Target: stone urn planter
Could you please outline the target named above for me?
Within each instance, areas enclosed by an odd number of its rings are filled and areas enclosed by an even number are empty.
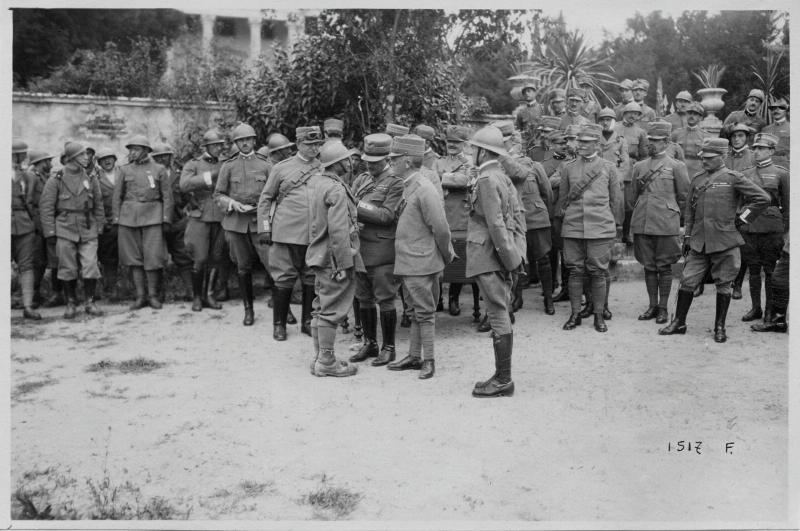
[[[722,88],[704,88],[698,90],[697,93],[701,100],[701,103],[706,113],[705,118],[701,121],[700,126],[707,131],[713,134],[718,134],[722,126],[722,121],[716,117],[716,113],[720,111],[725,104],[721,97],[728,92]]]

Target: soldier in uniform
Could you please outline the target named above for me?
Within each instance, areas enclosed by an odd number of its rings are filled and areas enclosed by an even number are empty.
[[[98,259],[102,268],[105,292],[111,301],[119,300],[121,293],[119,289],[119,270],[118,225],[110,222],[113,218],[113,194],[120,172],[117,166],[117,157],[113,150],[108,148],[102,148],[95,154],[98,165],[97,175],[101,191],[105,217],[109,222],[104,226],[104,230],[98,235]]]
[[[613,163],[618,168],[618,173],[623,174],[629,170],[630,166],[630,157],[628,149],[627,142],[619,129],[614,128],[615,118],[615,112],[611,109],[607,107],[599,111],[597,115],[597,122],[602,126],[602,133],[599,142],[599,153],[604,159]]]
[[[598,155],[598,145],[602,132],[602,127],[596,124],[589,124],[582,127],[579,133],[578,159],[564,165],[560,185],[557,215],[562,221],[561,233],[564,247],[564,259],[569,269],[569,290],[572,315],[562,328],[570,330],[581,324],[580,309],[584,275],[588,273],[593,301],[606,301],[606,271],[609,267],[613,243],[617,233],[616,228],[620,224],[618,203],[621,199],[621,189],[615,165]],[[594,328],[599,332],[607,332],[602,305],[594,304]]]
[[[648,308],[639,316],[638,320],[650,320],[655,318],[658,324],[668,323],[667,305],[672,283],[672,266],[681,258],[680,231],[681,214],[684,210],[689,186],[689,180],[685,164],[670,157],[667,153],[671,125],[667,122],[653,121],[648,126],[648,134],[650,158],[637,162],[632,169],[634,211],[632,216],[631,227],[634,237],[634,256],[645,270],[645,285],[649,300]]]
[[[664,120],[668,122],[672,125],[672,129],[676,130],[687,126],[686,115],[686,110],[693,101],[691,94],[685,90],[678,93],[675,98],[675,111],[664,118]]]
[[[443,282],[448,283],[448,310],[451,316],[457,316],[461,313],[459,298],[464,283],[470,282],[466,275],[466,239],[469,209],[465,208],[468,202],[470,184],[470,170],[473,166],[468,156],[463,153],[463,146],[468,138],[468,128],[457,125],[449,125],[446,130],[447,155],[437,161],[435,168],[440,177],[445,195],[444,201],[445,215],[451,234],[456,258],[444,267]],[[473,299],[473,322],[480,323],[479,292],[477,284],[471,283]]]
[[[580,113],[584,102],[584,93],[583,89],[573,88],[567,89],[567,109],[565,114],[561,116],[561,119],[557,128],[563,130],[564,130],[570,125],[575,125],[580,126],[589,122],[589,120]]]
[[[779,142],[772,157],[774,164],[788,168],[790,159],[790,124],[788,117],[789,104],[786,98],[774,98],[768,107],[774,123],[763,127],[762,132],[770,134],[779,138]]]
[[[174,150],[166,143],[157,143],[151,156],[155,162],[165,167],[172,196],[173,204],[172,222],[164,235],[168,251],[173,263],[177,269],[184,288],[183,301],[193,301],[192,265],[193,261],[187,250],[184,242],[187,223],[187,217],[185,211],[187,204],[187,198],[181,190],[179,185],[181,170],[174,163]],[[162,301],[164,298],[162,280]]]
[[[588,119],[590,123],[595,123],[598,119],[598,115],[601,109],[593,92],[593,85],[591,79],[585,76],[581,76],[577,78],[578,85],[584,92],[584,101],[581,107],[581,114]]]
[[[732,141],[729,137],[733,132],[733,127],[738,124],[743,124],[747,126],[752,130],[752,134],[760,132],[767,123],[759,116],[759,111],[765,100],[764,92],[759,89],[752,89],[746,99],[744,109],[731,112],[726,118],[720,131],[720,136],[728,138]],[[752,137],[748,139],[748,144],[752,144]]]
[[[338,140],[342,142],[343,135],[344,121],[334,118],[326,118],[323,123],[323,131],[326,141],[331,140]]]
[[[77,142],[66,142],[64,150],[64,167],[61,173],[46,182],[40,202],[40,213],[44,238],[56,238],[55,248],[58,259],[58,276],[62,283],[66,296],[67,308],[63,317],[70,319],[75,317],[77,301],[76,288],[79,275],[84,279],[85,310],[88,315],[103,315],[94,302],[97,279],[101,277],[97,260],[98,238],[105,222],[101,190],[97,177],[88,177],[85,167],[88,156],[84,147]]]
[[[267,160],[254,151],[256,136],[255,130],[248,124],[244,123],[235,127],[230,135],[238,150],[237,155],[225,161],[220,168],[213,196],[218,205],[225,213],[221,223],[230,252],[230,256],[237,269],[237,278],[245,312],[244,312],[243,326],[251,326],[254,322],[252,269],[258,259],[266,268],[268,263],[266,245],[260,239],[256,215],[260,195],[266,184],[269,171]]]
[[[419,124],[414,128],[413,132],[424,139],[426,147],[422,165],[429,170],[433,170],[436,161],[442,157],[432,149],[433,143],[435,136],[435,132],[434,128],[424,124]]]
[[[556,130],[549,135],[549,141],[552,148],[552,158],[547,158],[541,163],[548,177],[553,194],[552,207],[550,212],[551,232],[551,240],[552,246],[550,254],[550,261],[553,280],[553,288],[559,287],[557,279],[560,270],[560,292],[554,294],[553,302],[561,302],[569,300],[567,281],[568,277],[568,271],[562,259],[563,245],[560,232],[560,224],[554,219],[555,209],[559,199],[558,195],[560,184],[562,165],[571,159],[567,152],[567,141],[563,132]]]
[[[672,131],[671,140],[681,146],[685,157],[685,161],[690,179],[699,172],[703,171],[701,163],[701,158],[698,154],[705,138],[713,136],[698,126],[704,115],[704,109],[700,103],[692,102],[686,109],[686,115],[687,127]]]
[[[656,115],[655,110],[646,104],[644,100],[649,90],[649,82],[644,79],[638,79],[633,82],[632,92],[633,94],[633,100],[641,107],[641,114],[636,124],[643,128],[647,127],[648,123],[656,119]]]
[[[624,107],[622,114],[622,122],[615,127],[616,131],[624,137],[628,148],[629,164],[621,168],[620,172],[624,189],[623,201],[624,209],[624,218],[622,230],[622,241],[628,245],[632,244],[630,237],[630,222],[633,209],[631,172],[632,166],[636,162],[647,158],[648,153],[646,132],[638,125],[641,115],[641,109],[638,103],[632,102]]]
[[[729,135],[730,149],[727,155],[725,162],[726,167],[735,171],[743,172],[748,169],[754,167],[755,163],[752,152],[748,145],[749,136],[754,133],[753,129],[743,123],[739,123],[731,126]]]
[[[46,269],[51,269],[51,296],[44,306],[49,307],[63,304],[62,288],[57,278],[57,271],[58,263],[54,248],[50,249],[42,234],[41,221],[38,211],[38,207],[42,192],[52,170],[52,156],[43,151],[32,150],[28,155],[29,163],[28,169],[33,178],[33,201],[31,211],[36,228],[36,244],[37,254],[36,258],[34,288],[34,308],[38,307],[41,301],[40,296],[41,283],[44,277]]]
[[[269,271],[274,281],[273,296],[273,338],[278,341],[286,340],[286,326],[293,287],[299,277],[302,285],[301,333],[311,334],[311,311],[314,298],[314,274],[306,261],[311,229],[309,214],[309,201],[313,191],[310,180],[318,171],[320,162],[317,158],[323,141],[321,132],[317,126],[296,128],[297,154],[275,165],[258,201],[258,229],[262,243],[270,245],[269,256]]]
[[[113,223],[118,224],[118,245],[121,265],[130,267],[136,291],[136,299],[129,309],[136,310],[149,305],[155,309],[160,309],[162,304],[158,296],[161,272],[167,261],[164,233],[168,230],[172,219],[173,206],[169,180],[164,167],[154,162],[150,156],[152,148],[148,140],[142,135],[136,135],[127,144],[129,162],[121,166],[115,185],[112,201]],[[147,287],[147,299],[145,289],[145,276]]]
[[[429,379],[435,374],[434,349],[436,306],[439,294],[442,271],[455,257],[443,204],[433,192],[433,186],[421,173],[425,144],[424,140],[415,134],[394,138],[390,155],[396,175],[402,175],[402,201],[399,207],[395,243],[394,275],[400,277],[410,311],[409,353],[404,359],[387,364],[388,368],[395,371],[420,370],[419,379]]]
[[[539,124],[544,113],[542,107],[536,99],[536,87],[531,84],[526,84],[522,89],[522,94],[525,100],[520,107],[515,110],[516,115],[515,120],[516,127],[522,134],[522,144],[525,151],[529,150],[535,143],[535,134],[536,128]]]
[[[728,139],[711,137],[704,140],[700,152],[704,171],[694,176],[691,182],[688,198],[689,203],[685,210],[685,232],[683,250],[686,256],[677,301],[676,316],[669,325],[659,330],[660,335],[686,334],[686,318],[693,299],[693,293],[710,269],[717,288],[714,340],[719,343],[727,341],[725,323],[731,297],[731,284],[739,270],[740,262],[739,246],[745,243],[735,225],[750,222],[770,204],[770,196],[741,173],[726,168],[723,161],[729,146]],[[738,205],[743,205],[741,214],[737,216]]]
[[[31,174],[23,170],[22,163],[27,157],[28,145],[20,140],[13,140],[12,145],[12,168],[13,175],[11,183],[11,257],[17,265],[19,275],[23,301],[23,315],[25,319],[40,320],[42,316],[33,308],[34,300],[35,269],[37,256],[35,215],[36,207],[33,196],[35,183],[34,178]]]
[[[540,162],[544,160],[550,148],[548,139],[548,135],[553,131],[557,129],[561,121],[559,117],[551,116],[543,116],[541,119],[540,125],[537,129],[538,138],[535,146],[530,151],[530,158],[534,161]]]
[[[267,145],[259,149],[263,156],[267,157],[270,164],[270,172],[274,165],[294,155],[293,150],[295,146],[287,137],[279,133],[273,133],[268,138]]]
[[[566,89],[557,88],[552,90],[549,96],[550,115],[560,118],[558,122],[566,113]]]
[[[192,279],[193,295],[192,311],[200,311],[204,308],[221,309],[222,305],[215,299],[213,287],[218,274],[218,267],[224,259],[225,246],[223,229],[221,223],[225,215],[213,198],[214,192],[222,164],[220,157],[225,141],[215,130],[210,130],[203,134],[201,145],[204,149],[201,155],[192,159],[185,164],[180,175],[179,186],[182,193],[187,194],[187,223],[184,235],[185,248],[192,260]]]
[[[774,315],[772,296],[772,276],[784,245],[783,236],[789,229],[789,173],[787,169],[773,164],[771,158],[779,142],[778,138],[767,133],[757,134],[753,146],[753,150],[756,166],[744,171],[745,176],[770,195],[770,205],[752,223],[741,226],[740,231],[745,242],[741,249],[742,261],[750,272],[749,285],[751,301],[751,308],[741,319],[746,322],[755,320],[763,317],[765,323],[772,322]],[[764,273],[764,286],[766,297],[763,315],[761,301],[761,274],[762,268]]]
[[[516,213],[519,207],[513,187],[509,187],[498,158],[509,153],[505,149],[501,131],[491,125],[477,131],[469,142],[475,147],[474,162],[478,169],[478,175],[470,196],[470,213],[467,236],[467,276],[475,278],[485,301],[491,327],[496,372],[488,380],[477,382],[471,394],[476,397],[513,396],[514,384],[511,375],[511,362],[513,350],[513,332],[510,317],[510,302],[512,283],[512,273],[517,271],[523,266],[523,257],[515,241]]]
[[[789,237],[788,231],[784,237],[785,242],[782,249],[781,256],[777,262],[772,277],[771,295],[773,311],[772,319],[751,325],[751,329],[756,332],[771,332],[786,333],[788,330],[788,324],[786,318],[790,293],[790,274]]]
[[[311,373],[316,376],[348,377],[357,373],[357,367],[335,357],[334,348],[336,328],[347,315],[352,303],[356,288],[356,274],[365,271],[359,250],[356,203],[347,186],[343,181],[343,176],[352,171],[351,160],[352,151],[339,142],[332,142],[321,148],[319,163],[308,166],[312,171],[308,188],[310,198],[307,208],[310,212],[307,228],[309,239],[302,265],[297,264],[298,270],[306,264],[313,270],[315,297],[313,301],[313,318],[310,324],[310,333],[314,347],[314,357],[311,364]],[[298,128],[297,140],[301,156],[310,156],[310,152],[318,150],[319,129],[315,127]],[[273,227],[280,230],[282,220]],[[277,184],[285,186],[287,181],[283,180]]]
[[[619,85],[621,102],[614,107],[617,121],[622,121],[623,117],[623,112],[626,105],[634,102],[633,93],[634,82],[629,79],[624,79]]]
[[[394,276],[395,250],[396,210],[402,199],[403,189],[402,180],[394,174],[387,161],[393,139],[388,135],[379,133],[366,136],[363,141],[364,151],[361,159],[367,163],[368,172],[360,175],[353,181],[352,190],[357,203],[357,215],[359,226],[360,253],[366,272],[356,274],[356,297],[359,302],[359,312],[365,340],[361,348],[349,361],[359,362],[371,357],[378,357],[372,363],[373,367],[385,365],[395,359],[395,331],[397,323],[397,313],[395,307],[398,286]],[[378,312],[376,302],[380,311],[382,345],[379,351],[377,341]]]

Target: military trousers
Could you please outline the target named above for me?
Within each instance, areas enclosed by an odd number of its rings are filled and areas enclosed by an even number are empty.
[[[717,294],[732,294],[732,283],[739,271],[741,263],[739,246],[722,251],[711,253],[703,253],[691,250],[686,257],[680,285],[680,289],[693,292],[703,281],[709,269],[716,286]]]
[[[741,260],[745,266],[759,266],[769,270],[774,269],[776,261],[780,258],[784,243],[783,237],[783,233],[759,233],[741,232],[745,241],[744,245],[740,247],[741,255]]]
[[[17,265],[19,272],[33,270],[36,264],[37,249],[36,248],[36,232],[32,232],[22,235],[11,235],[11,258]]]
[[[58,279],[66,281],[76,280],[80,277],[84,279],[99,279],[101,276],[97,258],[98,244],[98,239],[85,240],[74,242],[64,238],[56,237],[56,251],[58,258],[58,271],[57,275]]]
[[[119,262],[119,250],[118,245],[119,231],[118,225],[107,225],[102,233],[98,235],[98,261],[106,268],[110,267],[115,268]]]
[[[267,249],[265,245],[261,245],[258,241],[258,234],[252,232],[242,233],[225,230],[224,237],[228,245],[231,260],[236,264],[238,274],[242,274],[251,273],[257,259],[263,264],[267,268]]]
[[[489,322],[496,336],[512,333],[512,328],[509,313],[513,281],[513,277],[509,272],[501,271],[494,271],[481,274],[475,277],[485,304]]]
[[[219,222],[205,222],[197,218],[189,218],[184,235],[184,241],[187,252],[193,263],[193,269],[200,271],[209,263],[213,266],[219,265],[224,258],[225,247],[225,238],[224,231]]]
[[[609,268],[614,238],[605,238],[589,239],[564,237],[564,253],[563,258],[570,273],[570,276],[575,275],[579,278],[585,275],[592,277],[605,277],[606,272]]]
[[[404,297],[409,309],[409,316],[411,320],[422,324],[426,323],[431,324],[435,323],[436,308],[438,303],[440,288],[439,281],[442,275],[441,272],[428,275],[422,275],[402,276],[401,278]]]
[[[345,278],[340,281],[333,278],[333,270],[329,268],[314,268],[313,273],[315,280],[314,286],[315,298],[312,304],[312,327],[337,327],[347,315],[352,305],[356,287],[355,274],[354,268],[346,269]]]
[[[275,242],[270,246],[269,255],[268,271],[273,279],[276,287],[281,288],[293,288],[298,277],[299,277],[304,285],[311,286],[315,286],[314,273],[306,263],[305,257],[308,246],[299,244],[291,244]]]
[[[138,227],[118,226],[118,244],[120,261],[121,265],[126,266],[142,267],[146,270],[158,270],[164,268],[167,260],[166,248],[161,224]]]
[[[398,290],[398,282],[394,274],[394,264],[384,264],[386,265],[370,266],[366,266],[366,272],[356,272],[356,297],[361,304],[361,308],[372,308],[377,303],[381,312],[395,310],[395,301]]]
[[[552,246],[551,241],[551,227],[543,227],[545,228],[532,229],[526,230],[526,248],[527,260],[529,264],[533,264],[538,260],[546,255],[550,251]]]
[[[185,243],[185,230],[187,224],[185,220],[181,220],[169,226],[171,227],[165,232],[164,236],[167,249],[172,261],[179,270],[187,270],[192,267],[193,261],[187,250]]]
[[[680,235],[656,235],[634,234],[634,256],[639,263],[647,270],[653,271],[667,267],[678,262],[681,256]]]

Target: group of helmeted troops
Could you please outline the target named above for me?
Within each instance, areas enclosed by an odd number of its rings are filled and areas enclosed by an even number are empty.
[[[774,161],[788,161],[787,100],[770,101],[774,124],[767,126],[755,119],[764,94],[752,91],[743,111],[725,121],[721,138],[698,127],[705,111],[688,93],[678,93],[675,112],[661,120],[643,102],[647,81],[621,82],[622,103],[615,109],[598,107],[587,87],[554,90],[547,99],[548,115],[531,85],[522,91],[526,101],[511,120],[494,122],[474,132],[460,124],[447,125],[440,133],[424,123],[409,127],[390,122],[384,132],[366,135],[356,151],[342,143],[343,121],[335,119],[295,129],[295,142],[276,132],[256,151],[256,131],[248,124],[237,125],[229,135],[236,152],[223,157],[226,139],[213,129],[204,134],[201,154],[177,168],[172,149],[137,135],[127,142],[128,164],[117,165],[114,153],[67,141],[60,159],[63,167],[51,176],[51,155],[13,143],[12,218],[12,258],[18,266],[25,318],[40,319],[35,307],[43,270],[49,266],[57,297],[63,294],[68,319],[77,315],[77,280],[82,278],[86,314],[102,314],[94,302],[99,278],[116,287],[118,267],[124,267],[136,288],[132,310],[148,306],[159,309],[163,300],[162,271],[170,257],[179,270],[194,311],[221,308],[215,284],[226,262],[235,266],[246,326],[254,324],[253,271],[263,265],[273,314],[273,340],[286,341],[293,292],[301,292],[300,330],[314,339],[310,372],[317,376],[351,376],[364,361],[398,371],[418,370],[420,380],[433,377],[436,311],[443,311],[443,284],[447,284],[449,314],[459,316],[461,286],[471,284],[477,330],[492,332],[496,372],[473,388],[476,397],[508,396],[514,392],[511,370],[514,313],[523,306],[523,288],[539,281],[545,314],[555,314],[555,302],[570,301],[570,315],[562,328],[572,331],[591,315],[597,332],[606,332],[612,315],[608,303],[612,249],[618,240],[633,246],[634,256],[644,266],[648,306],[638,318],[668,325],[659,334],[685,333],[688,309],[709,272],[717,287],[714,340],[726,341],[725,319],[740,271],[749,271],[752,307],[743,320],[764,319],[752,329],[785,331],[788,300],[788,170]],[[347,362],[334,356],[337,326],[345,326],[352,310],[362,342]],[[673,264],[686,257],[672,322],[667,312]],[[409,328],[408,355],[396,361],[395,331],[398,325],[397,298],[401,298],[400,325]],[[761,272],[765,277],[766,305],[761,305]],[[446,147],[440,155],[434,148],[442,138]],[[481,322],[479,296],[487,309]]]

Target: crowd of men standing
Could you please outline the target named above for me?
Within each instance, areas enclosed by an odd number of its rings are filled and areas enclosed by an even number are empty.
[[[620,82],[621,103],[613,109],[599,107],[586,78],[575,87],[538,96],[536,86],[523,87],[524,102],[515,112],[515,121],[496,121],[474,132],[456,123],[439,132],[427,125],[388,124],[384,131],[365,136],[358,151],[342,143],[343,121],[331,118],[319,126],[297,127],[294,142],[276,132],[256,151],[256,131],[247,123],[236,126],[229,136],[234,150],[222,156],[228,141],[215,129],[204,133],[201,154],[178,167],[171,147],[136,135],[127,142],[127,163],[118,165],[116,153],[68,141],[59,157],[62,168],[52,174],[52,154],[31,150],[19,139],[12,145],[12,258],[18,267],[25,319],[40,320],[36,307],[66,305],[65,318],[74,318],[78,310],[78,279],[82,279],[84,309],[88,315],[102,315],[94,299],[101,292],[113,300],[130,277],[135,295],[130,309],[161,308],[164,296],[162,272],[171,257],[194,311],[222,308],[231,269],[235,269],[247,327],[255,322],[253,271],[263,265],[273,314],[273,340],[286,341],[293,292],[299,284],[301,304],[300,331],[312,337],[313,353],[309,371],[315,376],[352,376],[363,361],[397,371],[418,370],[420,380],[435,376],[435,312],[443,310],[443,284],[448,285],[448,313],[459,316],[462,285],[472,285],[473,317],[480,331],[492,331],[495,374],[474,386],[475,397],[510,396],[515,391],[511,373],[514,313],[523,306],[523,288],[539,281],[545,314],[554,315],[556,302],[569,301],[570,313],[562,329],[573,330],[590,316],[598,333],[608,331],[611,256],[615,241],[629,245],[644,269],[647,304],[639,319],[665,324],[658,334],[685,334],[688,309],[709,274],[716,285],[715,342],[727,341],[725,325],[730,298],[741,298],[742,278],[749,272],[751,309],[744,317],[755,331],[786,331],[788,298],[789,141],[788,102],[782,97],[767,102],[760,90],[751,91],[743,110],[729,114],[718,137],[699,127],[705,109],[684,90],[675,97],[675,112],[662,118],[643,102],[650,85],[644,80]],[[364,343],[348,361],[335,357],[336,327],[346,325],[351,310]],[[667,312],[673,265],[686,257],[673,320]],[[395,335],[400,297],[401,325],[409,328],[408,355],[397,361]],[[49,268],[53,295],[45,302],[40,296],[45,270]],[[756,111],[767,103],[774,122],[767,126]],[[445,153],[434,151],[435,140],[445,140]],[[762,271],[767,300],[761,308]],[[481,321],[479,296],[487,309]]]

